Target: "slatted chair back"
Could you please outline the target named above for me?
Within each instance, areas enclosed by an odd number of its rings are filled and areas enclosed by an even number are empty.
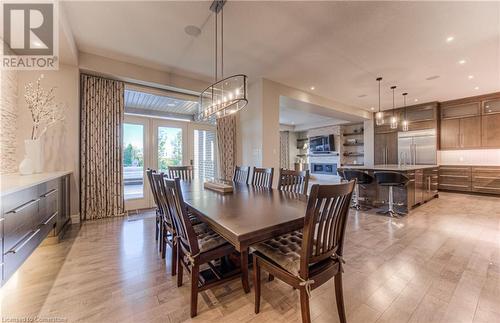
[[[156,196],[156,201],[158,209],[159,209],[160,213],[171,226],[172,220],[171,215],[169,211],[165,194],[164,184],[165,174],[163,173],[152,173],[151,178],[152,176],[152,186],[156,192],[157,198]]]
[[[146,171],[146,173],[152,194],[154,199],[154,201],[157,207],[158,210],[159,208],[159,206],[157,193],[156,188],[153,182],[153,174],[157,173],[156,172],[156,171],[149,168]]]
[[[193,256],[200,252],[197,237],[189,217],[185,203],[183,199],[182,191],[180,185],[180,180],[178,177],[174,179],[170,179],[166,178],[164,181],[165,193],[168,206],[172,218],[178,241],[183,249],[185,254],[186,253]]]
[[[335,185],[320,185],[316,184],[312,186],[308,202],[304,223],[302,247],[301,251],[300,274],[303,279],[308,279],[310,265],[315,264],[328,259],[337,259],[340,263],[342,260],[344,239],[350,203],[355,181],[351,181]]]
[[[233,176],[233,182],[245,184],[249,183],[248,182],[249,177],[250,173],[250,167],[248,166],[235,166],[235,168]]]
[[[281,168],[280,170],[278,186],[278,190],[291,192],[303,194],[307,194],[310,175],[309,170],[303,171],[287,170]]]
[[[273,178],[274,168],[261,168],[253,167],[253,171],[251,185],[255,187],[268,188],[272,188]]]
[[[192,180],[194,177],[194,170],[193,166],[189,165],[187,166],[169,166],[168,169],[168,177],[172,179],[177,177],[184,181]]]

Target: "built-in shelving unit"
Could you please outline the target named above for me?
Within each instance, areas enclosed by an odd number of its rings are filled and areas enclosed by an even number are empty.
[[[363,123],[356,123],[354,124],[347,124],[341,126],[341,141],[342,145],[341,164],[344,166],[355,166],[364,165],[364,127]]]

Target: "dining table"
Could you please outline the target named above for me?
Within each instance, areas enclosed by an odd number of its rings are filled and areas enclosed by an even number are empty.
[[[211,229],[227,240],[240,253],[241,265],[241,277],[243,288],[246,293],[250,292],[249,279],[249,249],[251,245],[268,240],[274,237],[303,228],[307,204],[307,196],[297,193],[281,191],[276,189],[257,187],[242,183],[232,182],[233,191],[229,193],[221,193],[204,187],[204,180],[199,179],[181,181],[181,187],[184,200],[188,210],[194,214],[203,222],[209,225]]]

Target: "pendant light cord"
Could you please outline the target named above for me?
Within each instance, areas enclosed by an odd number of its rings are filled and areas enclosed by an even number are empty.
[[[395,86],[391,87],[392,89],[393,99],[393,103],[392,116],[394,117],[395,101],[395,95],[394,97],[395,93],[395,89],[396,87]]]
[[[215,12],[215,81],[216,83],[218,79],[217,75],[218,77],[218,14],[219,13]]]
[[[221,79],[225,78],[224,77],[224,9],[222,6],[221,13]]]

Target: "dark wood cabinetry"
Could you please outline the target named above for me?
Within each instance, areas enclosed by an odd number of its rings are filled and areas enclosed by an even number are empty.
[[[482,146],[486,148],[493,148],[500,147],[500,113],[495,114],[482,115],[482,132],[481,136]]]
[[[2,226],[2,250],[3,258],[1,276],[2,284],[12,275],[32,252],[48,235],[59,236],[63,234],[65,226],[70,220],[69,175],[61,175],[60,177],[11,193],[1,196],[1,203],[0,222]]]
[[[439,189],[446,190],[468,192],[472,192],[494,194],[500,194],[500,166],[441,166],[439,169]]]
[[[440,128],[440,150],[447,150],[466,149],[489,148],[500,148],[500,92],[487,95],[456,100],[441,103],[440,112],[441,119]]]
[[[374,136],[374,158],[375,164],[398,164],[398,140],[396,132],[389,132],[387,133],[376,133]]]
[[[439,189],[445,190],[462,191],[466,192],[471,191],[471,166],[441,166],[439,169]]]

